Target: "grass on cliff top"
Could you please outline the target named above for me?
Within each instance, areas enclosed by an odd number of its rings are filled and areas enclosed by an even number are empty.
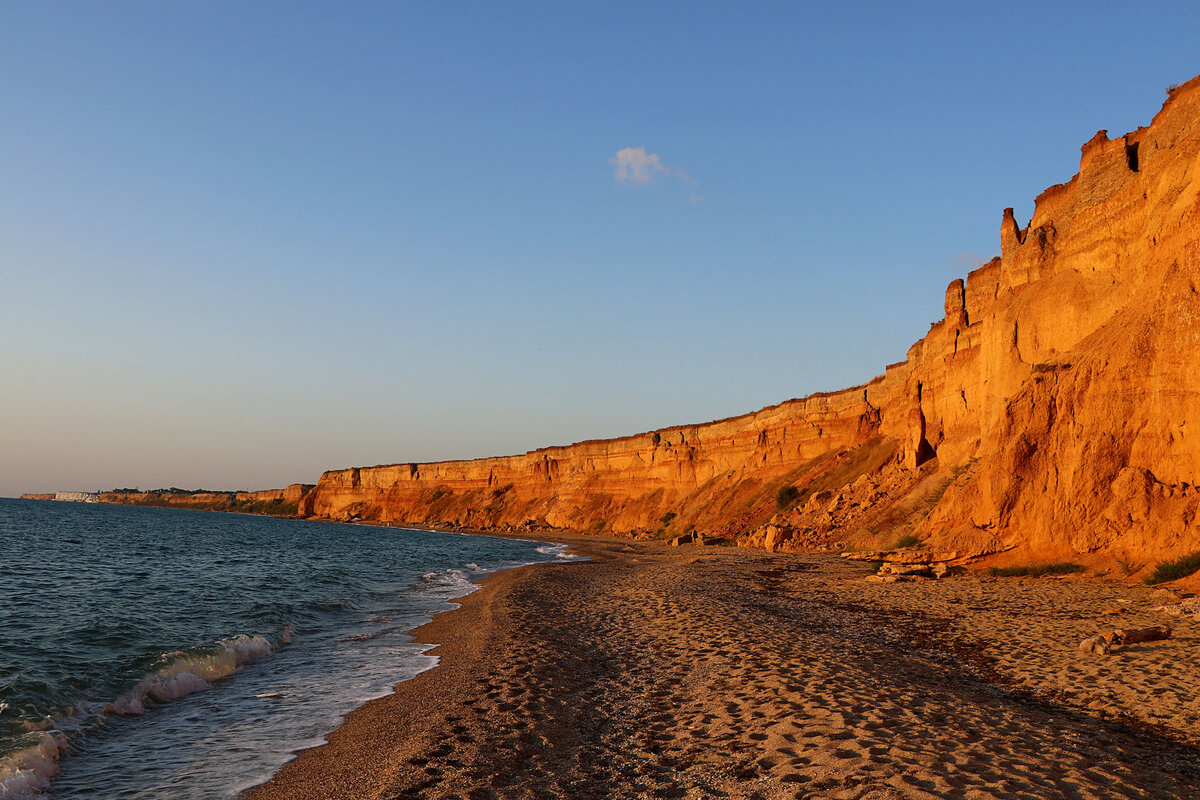
[[[1063,575],[1081,572],[1084,568],[1080,565],[1068,562],[1059,562],[1044,564],[1021,565],[1006,567],[993,567],[988,572],[994,577],[1041,577],[1047,575]]]
[[[1145,583],[1149,585],[1158,584],[1189,576],[1200,570],[1200,550],[1171,561],[1160,562],[1149,576],[1145,578]]]

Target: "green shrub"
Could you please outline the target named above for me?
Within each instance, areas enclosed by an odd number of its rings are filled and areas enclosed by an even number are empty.
[[[786,509],[796,502],[800,496],[799,490],[794,485],[785,485],[777,492],[777,505],[778,509],[782,510]]]
[[[907,534],[900,537],[897,541],[894,549],[900,549],[914,547],[920,545],[921,541],[919,537],[914,534]]]
[[[1200,571],[1200,550],[1171,561],[1162,562],[1156,565],[1153,572],[1145,580],[1146,584],[1153,585],[1186,577]]]
[[[1081,572],[1084,568],[1080,565],[1067,562],[1032,565],[1022,565],[1006,567],[991,568],[989,572],[992,576],[1001,577],[1041,577],[1047,575],[1061,575]]]
[[[1139,565],[1137,565],[1127,558],[1115,557],[1115,561],[1121,569],[1124,576],[1128,576],[1139,570]]]
[[[660,522],[665,526],[670,524],[678,515],[674,512],[667,512],[660,518]]]

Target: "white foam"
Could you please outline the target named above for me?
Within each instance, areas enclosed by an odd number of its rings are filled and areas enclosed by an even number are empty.
[[[59,719],[47,717],[41,720],[24,722],[24,727],[37,742],[0,759],[0,800],[21,800],[43,793],[59,770],[58,761],[67,749],[70,737],[103,722],[109,715],[134,716],[144,714],[149,703],[165,703],[210,688],[214,682],[235,673],[243,665],[269,656],[292,641],[289,627],[273,642],[265,636],[240,634],[217,641],[215,647],[205,652],[172,651],[160,657],[161,666],[145,677],[132,689],[111,703],[76,707]]]
[[[45,731],[38,734],[36,744],[13,753],[0,760],[0,800],[20,800],[43,792],[49,785],[51,779],[59,770],[58,761],[66,745],[66,735],[56,731]]]
[[[435,574],[427,580],[423,593],[436,599],[453,600],[472,593],[479,588],[466,571],[458,568],[452,568]]]
[[[290,642],[290,631],[285,631],[277,645],[264,636],[240,634],[217,642],[217,651],[208,653],[189,653],[181,650],[165,654],[159,659],[166,663],[145,678],[127,693],[105,707],[105,712],[122,716],[141,715],[146,711],[146,702],[164,703],[210,688],[213,682],[232,675],[244,664],[270,656],[277,648]]]
[[[198,698],[180,704],[189,708],[196,703],[213,706],[199,725],[215,725],[217,720],[236,720],[245,702],[240,693],[247,691],[253,702],[283,709],[306,710],[302,721],[293,722],[272,739],[287,742],[287,753],[273,748],[263,760],[263,768],[208,778],[214,787],[233,777],[245,788],[271,776],[293,752],[293,747],[315,744],[324,739],[311,740],[315,732],[332,729],[343,714],[366,700],[391,693],[398,678],[404,680],[437,664],[437,658],[421,654],[430,647],[387,636],[412,629],[422,621],[405,616],[402,625],[336,637],[338,651],[356,671],[327,687],[330,672],[295,669],[314,657],[308,647],[287,656],[286,675],[272,674],[276,671],[251,670],[236,683],[242,692],[215,691],[215,699]],[[239,635],[218,641],[213,647],[164,654],[137,685],[111,703],[88,703],[83,713],[89,725],[78,727],[63,719],[52,719],[55,748],[31,748],[30,764],[0,772],[0,800],[25,800],[44,790],[58,769],[57,761],[68,740],[111,715],[137,716],[146,712],[149,708],[210,689],[214,684],[238,672],[244,664],[266,658],[291,641],[290,631],[273,640],[263,636]],[[472,580],[495,570],[532,563],[522,561],[482,567],[476,562],[425,573],[419,585],[411,589],[428,600],[443,601],[459,598],[479,588]],[[253,748],[257,734],[226,726],[197,740],[198,752],[224,752],[239,735]],[[565,545],[535,543],[540,560],[578,558],[565,553]],[[155,714],[138,723],[138,730],[157,731],[171,715]],[[103,772],[80,773],[78,765],[57,781],[85,781],[103,777]],[[364,621],[375,625],[394,621],[390,614],[377,612]],[[103,766],[104,761],[89,748],[83,757]],[[189,767],[180,773],[199,777],[201,769]],[[354,643],[379,642],[360,651]],[[187,797],[205,796],[199,787]],[[10,763],[0,758],[0,770]]]
[[[557,559],[567,561],[583,560],[583,557],[566,552],[568,545],[562,544],[545,544],[535,548],[535,551],[544,555],[552,555]]]

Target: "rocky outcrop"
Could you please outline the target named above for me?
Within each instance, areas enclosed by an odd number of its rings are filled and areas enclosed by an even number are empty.
[[[207,510],[265,514],[275,516],[295,516],[301,498],[315,487],[311,484],[293,484],[283,489],[229,492],[167,490],[102,492],[98,497],[99,502],[112,504],[187,508]]]
[[[298,503],[305,493],[311,490],[315,486],[310,484],[292,484],[282,489],[277,489],[253,491],[240,491],[235,494],[235,502],[268,502],[279,501],[291,503]]]
[[[1000,256],[946,288],[943,319],[881,376],[861,387],[787,402],[736,418],[496,458],[328,471],[298,505],[305,517],[449,523],[483,528],[534,525],[680,536],[691,530],[725,533],[767,548],[833,546],[846,539],[881,539],[903,532],[939,548],[970,554],[1010,551],[1017,557],[1105,553],[1139,561],[1199,548],[1200,470],[1200,333],[1200,78],[1175,89],[1149,127],[1112,139],[1103,130],[1082,147],[1079,174],[1039,195],[1031,222],[1022,227],[1008,208],[1000,218]]]
[[[1018,231],[1006,214],[994,292],[965,328],[980,324],[978,442],[968,437],[954,443],[958,463],[971,456],[977,465],[955,480],[921,528],[938,539],[1001,540],[1027,551],[1062,555],[1107,552],[1136,562],[1200,548],[1200,494],[1194,484],[1200,472],[1200,442],[1192,431],[1200,411],[1200,158],[1200,78],[1175,90],[1150,126],[1111,140],[1103,131],[1083,146],[1080,171],[1071,181],[1042,193],[1029,226]]]

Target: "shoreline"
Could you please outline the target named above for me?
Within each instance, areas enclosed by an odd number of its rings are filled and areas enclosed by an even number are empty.
[[[177,709],[173,718],[193,720],[197,712],[212,722],[208,729],[231,732],[212,737],[212,757],[196,756],[195,764],[216,763],[223,743],[228,757],[251,750],[263,758],[237,759],[206,774],[202,768],[183,771],[171,780],[180,788],[207,797],[207,792],[239,793],[270,779],[295,756],[297,748],[311,748],[339,726],[346,715],[370,700],[394,692],[397,681],[438,664],[422,656],[434,643],[413,643],[412,632],[438,614],[455,609],[453,603],[479,589],[479,580],[516,565],[565,563],[554,556],[566,547],[542,545],[541,540],[454,542],[448,536],[425,563],[417,563],[411,586],[394,582],[416,603],[384,599],[378,619],[354,614],[340,622],[371,623],[350,631],[337,623],[327,625],[317,642],[343,640],[354,644],[334,644],[331,653],[352,651],[327,662],[331,668],[305,671],[305,664],[317,663],[310,654],[299,662],[301,669],[256,666],[231,685],[227,680],[247,665],[266,660],[290,642],[290,628],[281,633],[253,623],[224,628],[231,631],[223,637],[218,633],[180,651],[161,647],[153,651],[165,654],[134,675],[131,686],[118,683],[111,691],[98,691],[65,712],[28,727],[25,735],[6,738],[4,758],[0,758],[0,798],[48,786],[51,794],[103,786],[107,791],[124,784],[117,779],[91,780],[105,775],[104,756],[97,752],[120,753],[124,744],[155,740],[161,753],[163,714],[147,714],[146,720],[124,734],[98,738],[84,735],[91,730],[165,706]],[[287,723],[288,714],[273,714],[268,722],[256,721],[250,738],[238,738],[237,713],[211,716],[227,705],[244,708],[262,703],[273,707],[284,698],[316,698],[291,702],[295,724]],[[195,723],[166,736],[176,745],[195,746],[195,753],[209,753]],[[149,754],[140,771],[145,777],[128,785],[151,788],[158,768],[164,768]],[[396,639],[397,648],[365,650],[383,632]],[[343,680],[342,663],[354,664],[355,652],[367,667]],[[398,542],[393,536],[431,538],[414,531],[386,535],[386,542]],[[478,551],[480,557],[453,558],[452,554]],[[211,699],[205,690],[219,684],[222,692]],[[308,691],[323,680],[330,691]],[[264,674],[274,673],[275,677],[264,687]],[[395,622],[388,615],[403,610]]]
[[[864,567],[813,554],[772,554],[738,548],[669,548],[659,543],[565,535],[554,539],[593,560],[517,567],[484,577],[480,588],[414,632],[440,663],[349,714],[324,745],[302,751],[269,781],[244,793],[245,800],[294,798],[511,797],[826,797],[857,798],[1200,797],[1200,703],[1192,693],[1200,678],[1200,622],[1157,612],[1150,588],[1056,579],[999,579],[970,575],[935,583],[871,584]],[[1172,639],[1127,647],[1105,658],[1079,653],[1077,642],[1105,627],[1165,624],[1176,628]]]
[[[468,594],[450,601],[457,607],[437,612],[432,619],[409,632],[414,642],[433,646],[423,654],[439,657],[436,665],[396,684],[391,693],[368,701],[347,714],[339,725],[326,735],[324,743],[302,749],[268,780],[238,794],[239,800],[269,800],[276,797],[367,797],[360,778],[372,772],[367,761],[377,762],[380,758],[397,759],[405,749],[403,741],[418,732],[407,718],[427,718],[445,694],[461,684],[473,667],[485,658],[485,649],[510,631],[497,626],[493,606],[494,596],[535,570],[589,563],[612,558],[611,548],[622,546],[624,540],[613,537],[585,536],[568,533],[562,536],[531,536],[527,533],[453,530],[424,526],[403,525],[399,527],[436,532],[515,539],[565,545],[566,550],[587,560],[537,562],[499,570],[474,581],[479,587]],[[399,750],[383,745],[380,740],[392,737]],[[364,739],[371,748],[368,758],[364,759]],[[482,630],[482,635],[473,635],[471,630]]]

